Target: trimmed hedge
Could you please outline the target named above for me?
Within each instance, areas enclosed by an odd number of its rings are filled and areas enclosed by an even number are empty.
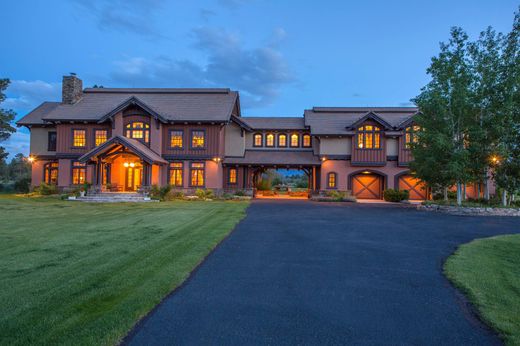
[[[407,190],[388,189],[384,191],[384,199],[385,201],[394,202],[400,202],[404,200],[408,200],[409,198],[409,191]]]

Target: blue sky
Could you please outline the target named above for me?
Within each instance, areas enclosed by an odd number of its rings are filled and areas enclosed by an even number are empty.
[[[395,106],[410,105],[410,100],[429,79],[425,72],[431,57],[437,53],[439,42],[447,40],[451,26],[462,26],[473,39],[489,24],[499,31],[509,31],[518,2],[506,0],[494,1],[475,0],[399,1],[295,1],[225,0],[181,1],[153,0],[105,0],[35,1],[18,0],[1,2],[0,20],[4,32],[1,39],[0,77],[12,79],[12,85],[7,92],[8,99],[1,107],[14,109],[20,117],[45,100],[60,100],[62,75],[74,72],[83,80],[85,88],[94,84],[110,87],[229,87],[240,91],[244,116],[301,116],[304,109],[314,106]],[[21,152],[28,154],[28,132],[22,129],[7,142],[1,143],[12,153]]]

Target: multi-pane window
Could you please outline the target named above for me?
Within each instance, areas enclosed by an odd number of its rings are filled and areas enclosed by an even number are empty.
[[[73,146],[76,147],[85,147],[86,145],[86,130],[75,129],[74,131],[73,129]]]
[[[203,187],[204,185],[204,163],[192,162],[190,168],[190,185],[194,187]]]
[[[307,148],[311,147],[311,136],[308,134],[304,134],[302,138],[303,143],[302,145]]]
[[[275,143],[275,138],[274,134],[270,133],[266,135],[266,146],[269,147],[274,147]]]
[[[86,165],[85,163],[81,163],[77,161],[73,161],[72,166],[72,184],[77,185],[85,183],[86,179]]]
[[[183,163],[181,162],[171,162],[169,166],[169,181],[170,185],[180,187],[184,186],[183,185]]]
[[[205,146],[205,131],[201,130],[193,130],[191,134],[191,138],[192,148],[204,148]]]
[[[229,184],[236,184],[237,182],[237,168],[230,168],[229,171],[229,175],[228,180]]]
[[[358,128],[357,135],[356,147],[359,149],[381,149],[381,132],[379,127],[372,125],[365,125]]]
[[[281,147],[286,147],[287,145],[287,135],[285,134],[279,134],[278,137],[278,146]]]
[[[298,147],[299,145],[299,135],[295,133],[290,136],[290,146],[293,147]]]
[[[262,143],[263,141],[262,134],[256,133],[258,134],[254,134],[253,141],[253,146],[256,147],[261,147],[263,143]]]
[[[135,139],[145,143],[149,143],[150,139],[150,125],[143,122],[133,122],[126,125],[126,130],[125,137]]]
[[[56,185],[58,181],[58,166],[59,168],[58,162],[52,162],[44,165],[44,182],[48,184],[51,184]]]
[[[106,130],[95,130],[95,136],[94,134],[95,140],[95,146],[98,146],[102,144],[107,141],[108,137],[108,131]]]
[[[327,187],[330,188],[336,188],[336,177],[337,177],[336,173],[332,172],[327,174]]]
[[[183,131],[181,130],[173,130],[171,131],[170,132],[170,147],[173,148],[183,148]]]
[[[411,146],[411,143],[417,143],[418,138],[417,137],[417,132],[420,131],[420,127],[416,125],[415,126],[411,126],[406,128],[405,131],[405,145],[408,150]]]
[[[52,132],[48,132],[48,151],[56,151],[57,137],[57,132],[53,131]]]

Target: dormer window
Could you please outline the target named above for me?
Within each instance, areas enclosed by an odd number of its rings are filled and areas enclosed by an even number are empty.
[[[254,134],[253,141],[253,146],[256,147],[261,147],[263,143],[262,143],[263,141],[262,134],[258,133],[256,134]]]
[[[285,134],[279,134],[278,137],[278,146],[281,147],[286,147],[287,145],[287,135]]]
[[[418,131],[420,131],[420,127],[416,125],[412,126],[410,126],[405,129],[405,147],[408,149],[412,148],[411,147],[411,143],[417,143],[418,139],[417,134]]]
[[[149,143],[150,139],[150,129],[148,124],[141,122],[133,122],[126,125],[126,137],[129,138],[135,139],[145,143]]]
[[[290,146],[293,147],[299,147],[299,135],[295,133],[290,136]]]
[[[365,125],[358,128],[357,133],[356,147],[359,149],[381,149],[381,132],[379,127],[372,125]]]

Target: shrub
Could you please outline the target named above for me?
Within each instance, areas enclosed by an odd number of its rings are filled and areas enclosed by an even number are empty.
[[[149,194],[150,198],[156,199],[160,199],[160,189],[157,184],[153,184],[150,189]]]
[[[201,200],[205,200],[206,196],[206,191],[202,189],[197,189],[195,192],[195,194],[198,198],[199,199]]]
[[[409,192],[408,190],[388,189],[384,191],[384,199],[385,201],[394,202],[399,202],[404,200],[408,200],[409,196]]]
[[[27,177],[15,181],[14,186],[14,190],[19,193],[28,193],[30,189],[30,185],[31,179]]]
[[[39,186],[35,188],[35,192],[41,195],[50,195],[57,194],[58,192],[57,186],[53,184],[51,184],[41,183],[40,186]]]
[[[205,192],[205,198],[208,199],[213,199],[215,198],[215,194],[213,190],[211,189],[206,189]]]
[[[346,194],[344,191],[332,190],[327,190],[325,194],[327,197],[331,197],[331,198],[336,200],[340,200],[346,196]]]
[[[237,196],[244,196],[247,194],[242,190],[238,190],[236,191],[235,191],[234,195]]]
[[[168,201],[180,199],[184,199],[185,196],[183,192],[181,191],[179,191],[172,190],[168,191],[163,198],[166,201]]]
[[[272,190],[271,189],[271,185],[270,181],[266,180],[262,180],[258,182],[256,186],[257,190],[262,191]]]

